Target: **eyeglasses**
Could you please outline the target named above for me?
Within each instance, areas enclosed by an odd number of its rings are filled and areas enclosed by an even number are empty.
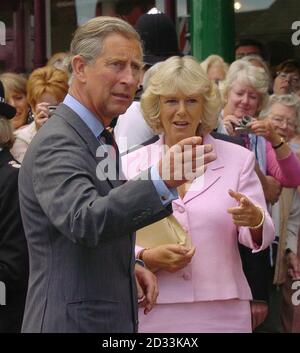
[[[298,84],[300,79],[299,76],[293,73],[278,72],[276,76],[282,80],[290,80],[293,85],[297,85]]]
[[[296,123],[294,123],[289,120],[288,119],[281,116],[273,116],[272,119],[273,121],[282,127],[285,124],[290,130],[294,130],[296,127]]]

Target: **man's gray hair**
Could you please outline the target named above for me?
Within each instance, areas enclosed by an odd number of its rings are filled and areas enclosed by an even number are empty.
[[[72,58],[76,55],[81,55],[87,63],[94,61],[101,53],[103,46],[104,39],[109,35],[115,33],[120,34],[128,38],[133,38],[140,42],[140,36],[130,24],[119,18],[106,16],[102,16],[93,18],[77,28],[72,39],[70,47],[70,56],[68,62],[67,61],[69,71],[72,72],[71,64]],[[140,48],[142,53],[142,47]]]

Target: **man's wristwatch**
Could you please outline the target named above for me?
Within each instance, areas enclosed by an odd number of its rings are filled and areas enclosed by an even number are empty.
[[[284,138],[282,137],[281,136],[280,141],[277,145],[273,146],[275,145],[272,145],[273,149],[278,149],[279,148],[286,142]]]

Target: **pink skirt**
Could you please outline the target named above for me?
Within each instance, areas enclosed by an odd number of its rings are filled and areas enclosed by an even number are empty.
[[[150,313],[145,316],[142,309],[139,310],[139,332],[144,333],[234,333],[252,333],[250,305],[249,301],[245,300],[231,299],[233,300],[207,301],[191,303],[156,304]]]

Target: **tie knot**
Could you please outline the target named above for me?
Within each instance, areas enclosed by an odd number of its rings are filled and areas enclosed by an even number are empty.
[[[115,146],[115,142],[112,134],[106,129],[104,129],[100,135],[100,138],[105,144]]]

